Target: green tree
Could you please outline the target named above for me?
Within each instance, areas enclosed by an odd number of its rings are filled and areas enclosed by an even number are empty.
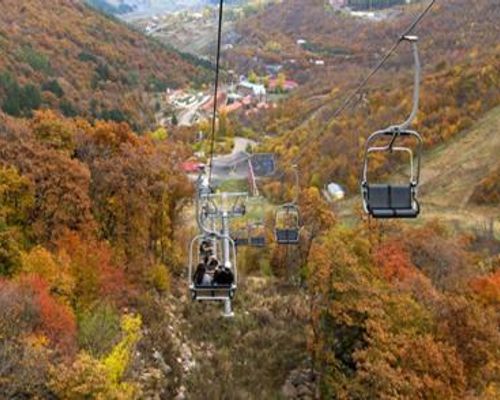
[[[258,79],[258,77],[256,73],[253,70],[249,72],[248,77],[248,81],[252,83],[257,83]]]
[[[57,79],[51,79],[53,80],[46,81],[42,86],[42,90],[51,92],[57,96],[59,98],[63,97],[64,93],[64,91],[60,85]]]

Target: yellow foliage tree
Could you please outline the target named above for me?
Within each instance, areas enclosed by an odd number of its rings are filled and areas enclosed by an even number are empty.
[[[137,388],[130,384],[122,381],[124,375],[130,363],[131,356],[135,347],[139,340],[142,323],[141,317],[132,315],[123,315],[121,323],[123,338],[113,349],[109,355],[102,360],[103,365],[110,383],[121,390],[125,393],[129,393],[132,398]]]
[[[149,134],[148,136],[152,138],[153,140],[158,141],[163,141],[167,139],[168,137],[168,133],[165,127],[159,127],[159,128]]]
[[[69,270],[69,265],[64,262],[60,262],[54,258],[50,252],[41,246],[37,246],[27,253],[23,253],[21,257],[21,272],[25,274],[36,274],[45,280],[48,284],[52,293],[56,294],[63,298],[66,301],[70,301],[75,285],[75,280]]]
[[[93,399],[100,400],[131,400],[141,398],[140,388],[135,384],[123,381],[124,374],[129,366],[131,357],[135,347],[140,338],[140,332],[142,324],[140,316],[124,315],[121,322],[123,338],[104,359],[100,360],[95,358],[84,352],[80,353],[70,366],[63,365],[51,369],[51,378],[49,386],[59,398],[79,400]]]

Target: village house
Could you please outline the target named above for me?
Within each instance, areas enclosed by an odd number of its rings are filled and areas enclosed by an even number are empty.
[[[246,79],[242,79],[237,85],[236,89],[237,93],[244,97],[251,95],[253,99],[259,102],[267,102],[267,93],[266,89],[264,85],[250,82]]]
[[[299,85],[296,81],[292,80],[285,80],[283,83],[281,90],[285,92],[289,92],[295,90]],[[269,81],[268,88],[270,92],[276,92],[278,89],[278,79],[276,78],[271,78]]]

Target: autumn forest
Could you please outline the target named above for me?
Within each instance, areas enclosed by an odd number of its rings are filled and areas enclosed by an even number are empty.
[[[229,100],[217,117],[215,150],[223,156],[244,140],[247,152],[273,154],[283,175],[258,179],[259,199],[248,199],[246,220],[233,230],[261,227],[265,247],[237,247],[239,277],[234,319],[221,318],[219,305],[192,301],[187,286],[188,243],[197,232],[195,214],[196,178],[182,167],[187,161],[208,165],[211,129],[210,117],[183,124],[181,111],[165,104],[170,94],[185,90],[193,97],[213,93],[214,60],[174,48],[165,40],[143,32],[140,27],[76,0],[0,0],[0,399],[229,399],[419,399],[500,400],[500,87],[500,3],[489,0],[439,0],[417,29],[423,66],[421,105],[414,126],[424,138],[421,197],[422,213],[415,221],[375,220],[364,216],[358,192],[364,144],[369,133],[402,120],[411,108],[412,58],[408,47],[401,47],[340,116],[336,110],[427,2],[393,6],[387,20],[373,21],[352,15],[324,0],[290,0],[263,2],[239,19],[235,16],[224,39],[233,43],[222,52],[221,85],[226,88],[237,74],[270,92],[266,107],[253,99],[231,113]],[[273,228],[277,206],[297,195],[300,212],[300,239],[295,246],[279,246]],[[398,159],[379,158],[373,160],[374,175],[383,180],[406,174]],[[229,177],[216,188],[216,192],[248,190],[247,179]],[[327,183],[338,182],[346,194],[336,202],[324,197]],[[272,92],[268,69],[279,64],[278,90]],[[295,187],[292,167],[298,155],[299,185]],[[214,5],[202,14],[215,19]],[[284,90],[285,82],[294,82],[293,91]]]

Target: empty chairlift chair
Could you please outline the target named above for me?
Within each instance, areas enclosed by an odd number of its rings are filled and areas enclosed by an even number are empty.
[[[280,206],[280,207],[276,213],[275,224],[275,237],[278,244],[285,245],[295,245],[299,243],[300,233],[300,216],[298,207],[295,204],[291,203]]]
[[[249,238],[248,230],[246,229],[238,229],[232,237],[236,246],[238,247],[241,246],[247,246],[250,244],[251,238]]]
[[[422,140],[419,134],[413,131],[379,131],[370,136],[366,144],[362,183],[361,186],[364,210],[374,218],[415,218],[419,215],[420,209],[417,197],[417,192],[420,170],[420,164],[422,145]],[[410,175],[408,183],[399,184],[383,183],[374,183],[369,181],[369,162],[370,156],[377,152],[383,152],[393,154],[397,154],[406,153],[410,159]],[[415,154],[411,147],[405,146],[394,146],[396,140],[406,137],[412,137],[415,141]],[[373,145],[385,137],[392,137],[391,141],[388,145],[382,146]]]
[[[266,246],[265,228],[264,224],[260,223],[258,223],[250,226],[249,234],[250,246],[255,247],[261,248]]]
[[[421,136],[416,132],[408,129],[417,115],[419,103],[420,69],[420,62],[417,43],[419,38],[412,36],[405,36],[401,39],[412,44],[415,66],[415,77],[413,97],[413,108],[407,120],[401,124],[392,126],[374,133],[369,137],[365,145],[364,162],[361,185],[361,193],[365,212],[375,218],[416,218],[420,212],[420,208],[417,198],[417,193],[421,164],[421,155],[423,142]],[[376,153],[383,153],[391,155],[400,154],[407,154],[409,158],[410,170],[409,181],[403,184],[375,183],[369,177],[369,159]]]

